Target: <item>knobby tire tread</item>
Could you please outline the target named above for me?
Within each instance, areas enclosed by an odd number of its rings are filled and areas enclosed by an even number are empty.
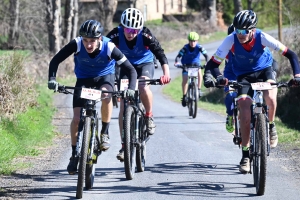
[[[135,161],[136,147],[133,145],[132,140],[135,136],[134,137],[135,122],[134,115],[135,117],[135,112],[133,107],[132,106],[128,106],[125,112],[124,122],[124,163],[126,179],[128,180],[132,180],[134,176],[135,170]]]
[[[145,164],[146,150],[146,143],[144,143],[144,145],[136,148],[136,160],[137,172],[143,172],[145,168]],[[143,117],[141,116],[140,115],[139,124],[139,142],[141,143],[146,139],[147,135],[145,122]],[[141,104],[139,106],[141,109],[142,111],[143,112],[138,114],[144,115],[145,111],[145,109],[143,105]]]
[[[193,82],[192,89],[193,100],[192,103],[193,110],[192,114],[193,118],[196,118],[197,114],[197,109],[198,111],[197,107],[198,99],[198,92],[197,87],[195,82]]]
[[[258,140],[255,140],[258,142],[259,152],[258,163],[260,164],[257,169],[257,179],[255,184],[256,188],[256,192],[258,196],[264,195],[266,184],[267,164],[267,139],[266,141],[267,136],[266,119],[264,114],[260,113],[257,117],[257,125],[255,133]]]
[[[91,130],[90,131],[91,123],[91,119],[90,117],[86,117],[85,120],[83,133],[82,138],[81,156],[79,161],[78,178],[77,185],[76,198],[80,199],[82,198],[84,179],[85,181],[86,167],[87,155],[88,151],[89,141]]]

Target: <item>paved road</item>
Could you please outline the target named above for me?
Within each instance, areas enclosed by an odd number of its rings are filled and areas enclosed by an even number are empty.
[[[84,191],[84,199],[103,199],[107,200],[138,199],[150,200],[162,199],[166,200],[199,199],[243,199],[247,198],[268,199],[299,199],[300,194],[299,185],[299,179],[281,164],[282,159],[278,158],[274,152],[268,157],[268,169],[266,193],[261,197],[256,197],[252,175],[243,175],[239,173],[238,166],[241,156],[241,150],[232,143],[232,136],[225,131],[225,118],[226,117],[199,109],[197,119],[189,118],[186,108],[164,96],[161,92],[163,86],[152,86],[154,97],[154,114],[157,127],[156,131],[147,144],[147,160],[145,172],[135,174],[134,180],[129,181],[125,179],[124,166],[116,158],[120,145],[117,121],[118,110],[114,108],[110,129],[111,143],[111,148],[100,156],[96,169],[95,187],[89,191]],[[68,156],[63,158],[58,164],[35,181],[30,187],[35,188],[34,194],[30,194],[29,199],[71,199],[75,198],[77,176],[68,175],[66,169],[70,152],[68,147],[64,153]],[[66,98],[66,95],[61,94],[57,99],[61,100],[60,106],[66,117],[70,115],[71,98]],[[167,54],[170,61],[170,68],[172,77],[179,75],[181,71],[173,67],[173,63],[176,53]],[[205,45],[210,57],[220,42]],[[63,133],[68,134],[69,121],[65,120],[60,126],[67,131]],[[155,70],[155,77],[159,77],[162,70]]]

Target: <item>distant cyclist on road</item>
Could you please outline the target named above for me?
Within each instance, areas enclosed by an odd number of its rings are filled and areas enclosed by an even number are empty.
[[[142,12],[134,8],[128,8],[121,14],[121,24],[108,33],[107,37],[111,38],[112,42],[122,51],[134,67],[136,70],[139,79],[152,79],[154,74],[153,53],[159,61],[163,70],[163,74],[160,78],[161,84],[166,84],[170,82],[170,76],[168,62],[164,51],[155,37],[148,28],[143,26],[144,24],[143,16]],[[153,95],[150,87],[145,84],[147,83],[139,83],[139,90],[142,102],[146,111],[146,121],[147,131],[151,136],[155,131],[155,127],[152,110],[153,104]],[[122,101],[120,105],[119,119],[120,133],[123,125],[122,118],[124,106]],[[117,160],[124,161],[124,147],[122,143],[122,147],[117,156]],[[121,69],[120,74],[120,79],[127,78],[127,72]]]
[[[56,74],[58,67],[58,65],[71,55],[74,54],[75,69],[74,69],[77,80],[75,86],[76,87],[95,87],[102,90],[113,91],[115,78],[114,71],[115,60],[120,65],[121,69],[127,72],[130,80],[129,86],[125,96],[134,97],[137,75],[135,70],[127,59],[115,45],[111,42],[109,38],[102,36],[103,27],[102,27],[101,23],[95,20],[86,20],[81,26],[79,32],[80,36],[72,40],[55,55],[50,62],[49,69],[49,77],[48,88],[56,91],[58,84],[56,81]],[[76,174],[78,162],[78,157],[75,157],[76,151],[76,146],[78,130],[78,126],[80,119],[80,111],[84,104],[84,99],[80,99],[80,90],[75,90],[73,98],[73,116],[70,127],[71,136],[72,154],[69,164],[67,168],[69,174]],[[101,112],[102,126],[100,138],[101,140],[100,148],[104,151],[110,148],[109,137],[109,128],[112,112],[112,103],[111,96],[107,93],[102,93],[102,99]]]
[[[188,35],[187,40],[188,38],[189,43],[185,45],[184,46],[179,52],[176,58],[175,57],[175,62],[174,66],[180,64],[180,57],[181,59],[181,63],[184,65],[195,65],[200,66],[201,62],[200,58],[201,54],[205,57],[206,62],[208,61],[208,57],[207,52],[198,42],[199,38],[199,35],[195,32],[190,32]],[[183,96],[181,102],[182,100],[182,106],[184,107],[186,106],[187,98],[186,96],[188,87],[187,85],[188,79],[188,73],[186,69],[182,69],[182,90]],[[199,99],[201,96],[201,91],[202,79],[201,70],[199,67],[198,76],[198,89]]]
[[[300,85],[300,71],[298,58],[295,53],[273,37],[256,28],[257,22],[257,16],[255,12],[251,10],[243,10],[236,14],[234,18],[233,24],[235,28],[235,32],[227,36],[216,52],[207,64],[204,76],[204,83],[205,87],[213,87],[215,84],[214,78],[215,76],[218,85],[226,85],[228,80],[220,73],[219,66],[231,50],[234,56],[234,61],[233,70],[238,82],[247,82],[251,83],[255,82],[259,79],[269,82],[275,82],[275,79],[271,65],[273,61],[272,55],[268,47],[280,53],[284,56],[289,59],[293,70],[294,78],[290,81],[295,85]],[[251,116],[250,107],[252,103],[253,90],[249,87],[244,87],[238,90],[239,97],[238,102],[240,110],[240,119],[242,142],[242,157],[239,170],[243,173],[246,173],[250,171],[250,157],[249,153],[250,133],[250,120]],[[276,90],[268,90],[264,92],[264,98],[269,108],[269,117],[270,125],[269,129],[270,137],[270,144],[272,148],[277,147],[278,138],[274,121],[275,115],[275,111],[277,102],[276,97]]]

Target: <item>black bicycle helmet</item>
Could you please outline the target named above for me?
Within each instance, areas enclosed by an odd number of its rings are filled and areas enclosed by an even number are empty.
[[[249,30],[255,28],[257,24],[257,17],[255,12],[251,10],[245,10],[238,12],[234,18],[233,23],[234,27],[237,29]]]
[[[83,37],[92,38],[99,38],[101,35],[103,31],[103,27],[102,27],[101,23],[95,20],[86,20],[81,26],[79,31],[79,35]]]
[[[230,35],[233,31],[234,33],[234,27],[232,23],[228,28],[228,35]]]

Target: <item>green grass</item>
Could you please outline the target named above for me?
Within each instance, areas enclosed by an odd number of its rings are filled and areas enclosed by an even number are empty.
[[[24,156],[37,156],[42,153],[41,148],[46,146],[51,145],[52,138],[54,137],[53,127],[51,124],[53,114],[55,110],[52,104],[52,100],[51,91],[46,89],[46,85],[41,85],[37,90],[40,94],[38,98],[38,106],[33,108],[29,108],[27,112],[20,114],[12,121],[4,119],[0,122],[0,138],[1,136],[0,144],[0,174],[10,174],[17,169],[30,166],[30,163],[24,163],[12,164],[13,158],[17,159]]]

